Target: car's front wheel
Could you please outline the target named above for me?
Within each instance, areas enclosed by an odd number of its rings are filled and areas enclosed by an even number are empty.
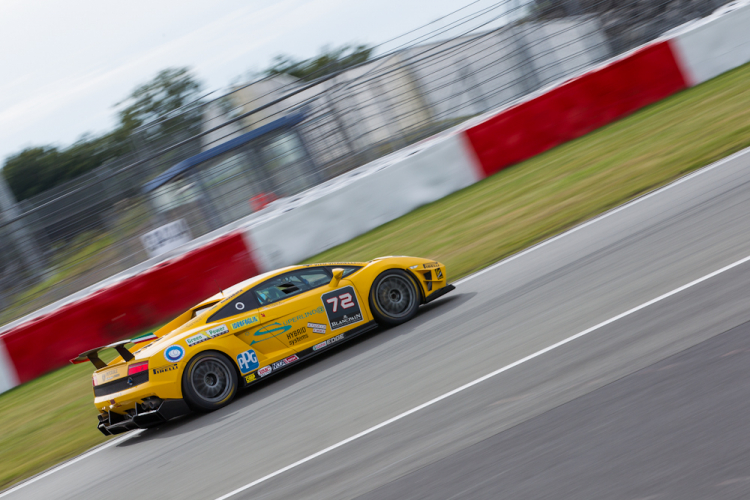
[[[407,272],[397,269],[391,269],[380,274],[373,283],[370,294],[370,304],[373,315],[378,323],[393,326],[406,322],[415,316],[421,301],[421,296],[414,280]]]
[[[220,353],[211,351],[207,351],[197,355],[189,361],[187,366],[183,373],[183,395],[189,406],[195,411],[209,412],[220,408],[231,402],[237,392],[238,384],[238,379],[236,371],[227,357]]]

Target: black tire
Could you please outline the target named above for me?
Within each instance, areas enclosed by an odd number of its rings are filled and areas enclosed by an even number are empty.
[[[421,295],[413,277],[403,270],[391,269],[380,274],[375,280],[371,288],[369,300],[371,310],[375,319],[379,324],[393,326],[401,324],[413,318],[416,314],[421,301]]]
[[[233,400],[238,388],[238,378],[237,373],[231,361],[224,355],[215,351],[207,351],[198,354],[189,361],[183,373],[183,396],[188,404],[194,411],[203,412],[213,411],[227,405]]]

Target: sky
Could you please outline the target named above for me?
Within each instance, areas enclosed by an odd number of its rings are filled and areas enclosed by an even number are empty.
[[[283,53],[302,59],[316,55],[322,47],[354,43],[378,44],[426,24],[467,4],[474,10],[491,4],[492,0],[176,0],[113,2],[81,0],[52,1],[0,0],[0,167],[6,157],[27,147],[41,145],[68,146],[86,133],[99,134],[113,129],[117,118],[115,105],[125,99],[135,87],[148,81],[163,68],[189,66],[207,90],[225,89],[232,83],[246,80],[249,73],[267,68],[274,56]]]

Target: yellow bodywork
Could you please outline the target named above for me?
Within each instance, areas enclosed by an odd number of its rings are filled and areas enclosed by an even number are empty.
[[[130,348],[135,358],[126,363],[119,357],[93,374],[95,388],[128,377],[128,367],[148,361],[148,381],[95,399],[94,403],[99,413],[132,413],[137,403],[142,404],[145,398],[153,396],[163,400],[183,398],[182,387],[183,371],[191,358],[204,351],[220,351],[235,363],[241,387],[258,382],[273,370],[273,365],[291,359],[290,363],[304,358],[293,359],[300,353],[310,353],[346,338],[344,334],[374,321],[369,298],[372,284],[381,273],[390,269],[400,269],[409,273],[420,286],[423,303],[447,284],[447,274],[442,264],[426,259],[410,257],[383,257],[369,262],[329,263],[287,267],[248,279],[202,302],[179,316],[154,333],[159,338],[144,347],[137,345]],[[343,277],[299,294],[252,309],[237,310],[230,316],[215,321],[211,318],[245,292],[273,277],[296,270],[325,267],[329,269],[346,268],[350,270],[353,265],[359,268]],[[348,317],[332,326],[322,299],[323,294],[353,287],[362,317]],[[350,301],[344,293],[343,300]]]

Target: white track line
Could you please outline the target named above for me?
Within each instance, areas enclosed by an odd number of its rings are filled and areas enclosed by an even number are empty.
[[[42,473],[33,477],[1,493],[0,494],[0,498],[8,495],[20,489],[46,477],[73,464],[86,458],[102,450],[118,444],[139,434],[143,430],[137,430],[126,435],[111,440],[86,452],[85,453],[63,463],[53,467]]]
[[[600,215],[571,229],[511,256],[484,269],[455,282],[459,284],[472,279],[555,241],[608,217],[691,179],[695,178],[739,157],[750,153],[750,147],[715,162],[660,188]],[[135,431],[121,438],[113,440],[102,446],[93,449],[74,459],[54,467],[43,473],[0,493],[0,498],[19,489],[100,451],[137,435]],[[438,401],[434,400],[383,423],[376,427],[368,430],[334,446],[337,447],[385,425]],[[471,383],[472,385],[532,358],[528,357]],[[331,447],[303,460],[307,461],[335,448]],[[275,475],[305,462],[301,461],[278,471]],[[531,356],[534,357],[563,344],[557,344]],[[465,386],[440,397],[445,398],[469,386]],[[590,332],[586,331],[562,342],[564,343]],[[268,476],[244,488],[248,488],[273,476]],[[636,310],[632,310],[611,320],[613,321]],[[225,498],[243,490],[241,489],[220,498]],[[729,266],[740,265],[745,259]],[[700,279],[707,279],[716,274],[712,274]],[[599,328],[605,324],[600,324],[592,329]],[[724,268],[715,273],[722,272],[729,268]],[[694,282],[685,286],[691,286],[698,282]],[[662,300],[663,296],[653,301]],[[681,288],[671,293],[677,293]]]
[[[478,384],[495,376],[564,345],[625,317],[687,289],[746,262],[750,261],[750,255],[733,263],[644,303],[576,334],[472,381],[433,399],[337,443],[237,489],[216,499],[224,500],[307,462],[356,440],[384,427]]]

